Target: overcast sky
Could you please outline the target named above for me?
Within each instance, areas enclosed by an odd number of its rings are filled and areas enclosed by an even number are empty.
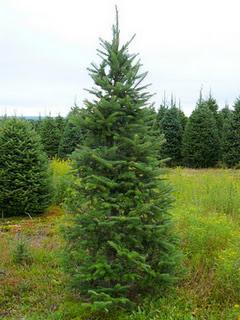
[[[136,32],[135,40],[129,50],[133,52],[139,52],[145,70],[149,71],[147,82],[152,83],[151,91],[157,93],[153,100],[158,108],[165,90],[168,97],[172,94],[181,99],[182,109],[188,114],[192,111],[199,94],[199,90],[202,85],[206,96],[211,89],[221,108],[226,103],[232,104],[236,97],[240,95],[240,25],[239,20],[240,0],[128,0],[0,0],[0,114],[35,115],[52,113],[66,115],[76,99],[80,107],[87,94],[83,89],[91,86],[92,82],[86,69],[92,61],[97,61],[96,51],[99,37],[111,39],[111,26],[114,21],[114,4],[118,5],[120,17],[120,26],[122,42],[127,40]]]

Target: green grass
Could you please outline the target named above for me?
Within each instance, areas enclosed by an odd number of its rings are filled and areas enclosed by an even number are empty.
[[[194,170],[177,168],[179,169],[172,170],[169,176],[171,182],[174,188],[177,202],[177,207],[181,207],[184,205],[197,207],[201,212],[205,211],[206,213],[213,212],[225,213],[232,216],[238,218],[240,211],[240,170],[209,169],[207,170]]]
[[[232,320],[240,319],[240,199],[240,171],[228,170],[192,170],[179,168],[168,172],[167,176],[174,190],[175,201],[172,211],[175,231],[180,239],[180,244],[184,257],[183,262],[185,269],[184,275],[177,287],[168,292],[166,296],[160,299],[153,297],[145,302],[139,309],[127,314],[90,316],[82,313],[78,298],[69,293],[67,286],[67,280],[61,268],[61,251],[64,243],[59,234],[59,227],[63,222],[63,212],[57,207],[52,207],[43,216],[32,218],[0,219],[0,319],[51,320],[91,319],[138,320],[186,320],[203,319],[217,320],[221,319]],[[69,165],[63,162],[55,161],[52,165],[54,176],[54,184],[57,203],[61,203],[62,199],[66,196],[64,186],[66,179],[68,179]]]
[[[63,205],[64,201],[66,200],[70,185],[73,179],[72,175],[70,173],[70,161],[66,161],[58,159],[53,159],[50,164],[50,168],[52,172],[52,182],[53,196],[53,200],[54,204],[59,205]]]
[[[22,314],[28,319],[29,314],[39,313],[48,316],[49,312],[53,311],[59,304],[63,297],[63,276],[59,263],[58,255],[62,242],[56,230],[56,226],[58,218],[55,215],[47,217],[35,218],[33,220],[25,219],[20,220],[12,219],[2,221],[0,226],[8,226],[8,229],[0,233],[0,251],[1,255],[0,268],[0,319],[18,319]],[[16,260],[16,251],[19,245],[20,236],[24,238],[25,250],[31,258],[30,262]]]

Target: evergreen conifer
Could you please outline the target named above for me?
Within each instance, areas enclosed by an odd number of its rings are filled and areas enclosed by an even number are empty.
[[[240,98],[238,98],[235,103],[233,107],[234,109],[231,116],[228,116],[225,120],[225,124],[223,142],[224,143],[223,150],[223,161],[226,165],[230,167],[239,166],[240,162]]]
[[[223,165],[226,165],[226,160],[228,149],[228,135],[231,134],[231,125],[232,115],[232,111],[230,110],[228,105],[226,105],[223,109],[219,111],[219,117],[221,126],[220,127],[220,159]]]
[[[40,125],[38,131],[41,137],[45,152],[46,152],[49,158],[52,158],[58,156],[58,151],[61,138],[63,133],[64,127],[64,119],[60,116],[59,116],[55,118],[50,116],[47,116],[47,117],[41,120]]]
[[[0,179],[1,183],[0,190],[0,214],[4,216],[11,216],[25,214],[31,215],[37,213],[42,213],[49,203],[50,199],[50,184],[47,157],[43,150],[39,137],[32,128],[31,124],[24,120],[13,118],[4,121],[3,125],[0,129]]]
[[[61,158],[68,158],[71,154],[82,141],[84,138],[84,129],[82,128],[81,121],[83,110],[76,106],[74,106],[68,115],[66,121],[66,125],[63,132],[59,147],[58,153]]]
[[[182,143],[183,131],[182,122],[180,118],[179,109],[174,105],[166,110],[163,118],[161,122],[161,133],[164,135],[165,141],[161,149],[161,156],[164,158],[170,158],[168,162],[169,165],[172,166],[180,165],[182,162],[182,153],[181,155],[182,147]]]
[[[216,165],[219,158],[219,141],[218,130],[215,117],[214,117],[213,113],[202,99],[201,94],[196,109],[192,113],[187,123],[183,137],[183,151],[184,161],[185,165],[195,168],[201,168],[212,167]]]
[[[94,102],[86,101],[86,105],[83,123],[87,132],[84,141],[73,154],[74,171],[77,179],[73,191],[75,208],[70,208],[76,213],[72,217],[72,221],[64,231],[67,244],[65,254],[65,266],[74,288],[80,292],[81,299],[94,309],[104,310],[130,306],[147,294],[158,295],[175,280],[176,265],[178,260],[175,245],[176,240],[172,233],[169,213],[170,199],[169,189],[164,182],[158,159],[158,140],[153,140],[149,130],[149,111],[146,112],[146,107],[151,96],[146,90],[147,86],[142,84],[147,73],[139,73],[141,65],[139,61],[135,62],[136,55],[129,54],[128,47],[131,41],[121,46],[119,42],[118,17],[113,30],[113,38],[111,42],[101,40],[101,48],[98,52],[102,59],[99,66],[93,64],[89,70],[96,87],[89,91],[96,96]]]
[[[210,91],[209,96],[204,102],[208,108],[212,111],[213,114],[215,119],[218,131],[219,137],[220,139],[221,133],[221,117],[219,113],[219,108],[216,99],[213,97],[211,92]]]

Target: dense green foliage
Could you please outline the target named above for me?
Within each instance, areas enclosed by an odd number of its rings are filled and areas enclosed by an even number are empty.
[[[157,296],[176,280],[176,266],[178,262],[178,255],[175,248],[176,239],[172,234],[170,217],[168,211],[170,204],[169,188],[163,180],[158,158],[159,140],[153,138],[151,112],[146,108],[151,95],[145,90],[147,86],[141,84],[147,73],[140,73],[140,62],[135,62],[135,56],[128,53],[129,42],[120,47],[118,21],[113,28],[113,37],[112,42],[101,40],[102,49],[98,51],[103,59],[99,66],[93,64],[89,71],[97,87],[89,91],[98,98],[92,102],[87,101],[82,123],[86,131],[85,140],[73,154],[73,166],[76,179],[71,203],[75,204],[74,213],[64,234],[67,244],[65,252],[65,266],[73,287],[80,292],[81,299],[90,309],[103,311],[130,307],[136,302],[142,301],[142,297],[149,294]]]
[[[37,130],[40,134],[42,143],[43,143],[44,149],[50,159],[51,158],[58,156],[58,153],[60,141],[63,133],[65,121],[61,116],[53,117],[48,116],[48,117],[43,118],[40,122]]]
[[[0,213],[4,216],[41,213],[48,206],[50,196],[48,163],[46,155],[43,150],[40,139],[28,122],[14,118],[13,119],[5,120],[0,129],[0,179],[1,183],[0,194]]]
[[[224,144],[223,151],[223,159],[227,166],[231,167],[238,166],[240,163],[240,99],[237,99],[234,105],[234,109],[231,116],[229,115],[231,114],[226,114],[224,130],[224,135],[223,140]]]
[[[165,114],[168,108],[165,101],[164,102],[164,103],[160,105],[160,106],[156,115],[156,120],[158,127],[158,128],[161,132],[161,122],[164,117]]]
[[[182,140],[184,128],[183,120],[180,115],[180,110],[174,105],[165,110],[164,115],[160,123],[160,132],[164,135],[165,139],[165,143],[161,146],[160,153],[163,158],[170,158],[167,164],[171,166],[182,165]]]
[[[71,154],[82,141],[84,138],[84,131],[81,122],[82,115],[81,114],[81,110],[79,107],[75,106],[76,107],[73,107],[68,115],[66,120],[66,124],[61,138],[59,146],[58,155],[62,158],[68,158]]]
[[[219,159],[220,148],[219,143],[219,137],[218,130],[215,118],[213,112],[209,108],[207,104],[200,98],[196,108],[189,118],[188,122],[186,126],[183,138],[183,151],[184,161],[185,165],[195,168],[201,168],[212,167],[216,165]]]
[[[220,136],[221,157],[220,159],[225,166],[227,163],[228,152],[229,146],[229,136],[231,136],[231,128],[232,114],[232,110],[230,110],[228,106],[226,106],[219,112],[220,122],[221,123]]]
[[[204,101],[203,101],[205,104],[210,110],[213,114],[217,125],[217,128],[220,129],[221,122],[220,119],[220,115],[218,111],[219,108],[216,100],[212,95],[210,91],[209,97]]]

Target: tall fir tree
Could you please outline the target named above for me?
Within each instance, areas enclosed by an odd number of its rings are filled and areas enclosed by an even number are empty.
[[[217,163],[219,159],[219,141],[218,130],[215,117],[214,117],[213,113],[202,99],[201,94],[196,109],[192,113],[187,123],[183,137],[183,153],[184,161],[185,165],[195,168],[199,168],[214,167]]]
[[[49,203],[50,199],[50,183],[47,157],[43,150],[39,137],[32,128],[31,124],[24,120],[13,118],[4,121],[3,125],[0,130],[0,179],[1,183],[0,194],[0,214],[4,216],[12,216],[16,215],[42,213]]]
[[[70,276],[71,283],[80,293],[82,301],[94,309],[103,310],[130,306],[147,294],[157,295],[163,293],[164,289],[174,281],[178,257],[175,245],[176,239],[172,234],[171,221],[168,211],[170,204],[169,188],[164,182],[158,159],[158,140],[154,140],[149,132],[149,111],[146,112],[146,107],[151,96],[146,90],[147,86],[142,83],[148,73],[140,73],[140,61],[134,62],[137,55],[129,54],[128,47],[131,41],[121,46],[119,42],[118,16],[113,29],[113,38],[111,42],[101,40],[101,48],[98,52],[102,59],[100,65],[93,64],[89,70],[96,87],[89,91],[96,96],[93,102],[86,101],[84,123],[87,133],[83,144],[73,154],[74,171],[77,179],[72,194],[75,208],[71,208],[75,214],[65,231],[66,246],[65,255],[65,267]]]
[[[234,109],[231,116],[229,114],[228,116],[225,120],[225,124],[223,142],[224,143],[223,150],[223,162],[229,167],[239,166],[240,162],[240,98],[238,98],[235,102],[233,107]]]

